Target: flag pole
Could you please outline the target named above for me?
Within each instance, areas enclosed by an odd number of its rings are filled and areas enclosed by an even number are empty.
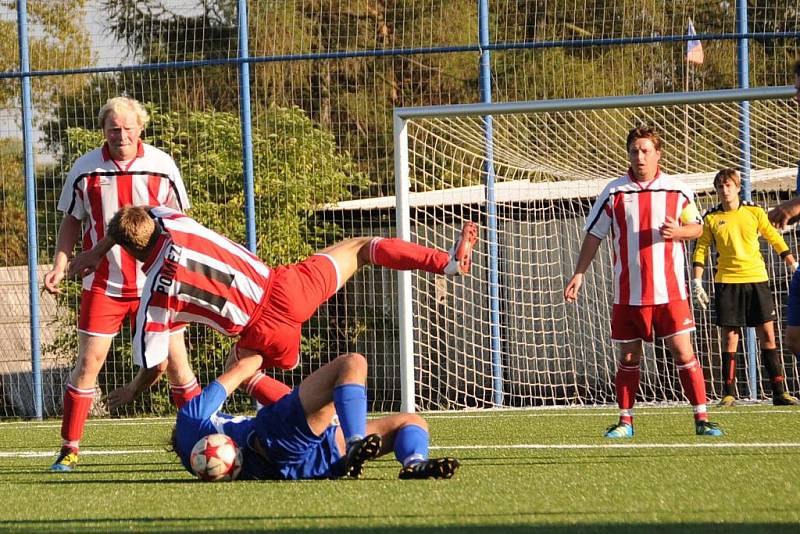
[[[685,173],[689,173],[689,121],[688,117],[689,111],[689,104],[684,104],[684,119],[685,141],[684,148],[685,162]],[[688,94],[689,88],[689,70],[691,66],[691,63],[686,56],[686,66],[684,76],[684,92]]]

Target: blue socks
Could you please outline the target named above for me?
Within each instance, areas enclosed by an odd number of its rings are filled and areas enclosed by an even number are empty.
[[[427,460],[429,439],[428,432],[421,427],[416,425],[408,425],[399,429],[395,437],[394,446],[395,457],[404,467],[420,461]]]
[[[363,439],[366,433],[367,403],[366,386],[357,384],[344,384],[336,387],[333,392],[333,401],[346,442]]]

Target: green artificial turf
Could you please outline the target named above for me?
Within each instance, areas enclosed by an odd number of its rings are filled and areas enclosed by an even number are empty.
[[[800,532],[800,410],[756,404],[711,412],[727,433],[723,438],[696,437],[688,407],[642,408],[636,411],[636,435],[632,440],[612,441],[600,437],[605,427],[616,419],[613,409],[579,409],[427,414],[432,433],[432,456],[457,456],[463,466],[452,480],[397,481],[399,466],[390,455],[367,465],[364,480],[201,483],[185,472],[166,448],[171,420],[107,420],[88,423],[82,446],[81,465],[72,473],[52,473],[48,470],[59,444],[59,421],[0,423],[0,530],[36,532],[119,531],[185,532],[211,530],[230,532],[319,530],[329,532],[622,532]]]

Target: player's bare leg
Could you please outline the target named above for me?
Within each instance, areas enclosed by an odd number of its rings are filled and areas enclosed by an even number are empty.
[[[478,229],[476,223],[468,222],[463,225],[459,236],[450,252],[445,252],[395,238],[360,237],[346,240],[326,248],[319,252],[332,258],[336,263],[339,276],[339,290],[363,265],[377,265],[397,270],[421,270],[437,274],[452,275],[468,273],[471,266],[473,250],[478,238]]]
[[[381,435],[367,432],[367,402],[366,393],[367,361],[361,354],[347,352],[313,373],[301,383],[299,390],[299,398],[304,410],[309,427],[318,436],[327,429],[334,414],[338,416],[341,431],[340,450],[344,455],[344,461],[342,475],[359,479],[362,475],[365,462],[378,456],[381,449]]]

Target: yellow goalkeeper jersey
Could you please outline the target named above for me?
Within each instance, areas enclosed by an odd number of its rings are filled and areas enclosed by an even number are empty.
[[[697,240],[693,258],[693,264],[704,267],[710,246],[714,245],[717,254],[715,283],[748,283],[769,281],[764,260],[760,252],[759,235],[763,236],[782,258],[789,253],[789,248],[782,236],[770,223],[765,210],[751,202],[742,201],[736,210],[725,211],[721,204],[707,211],[703,216],[704,227],[702,236]]]

